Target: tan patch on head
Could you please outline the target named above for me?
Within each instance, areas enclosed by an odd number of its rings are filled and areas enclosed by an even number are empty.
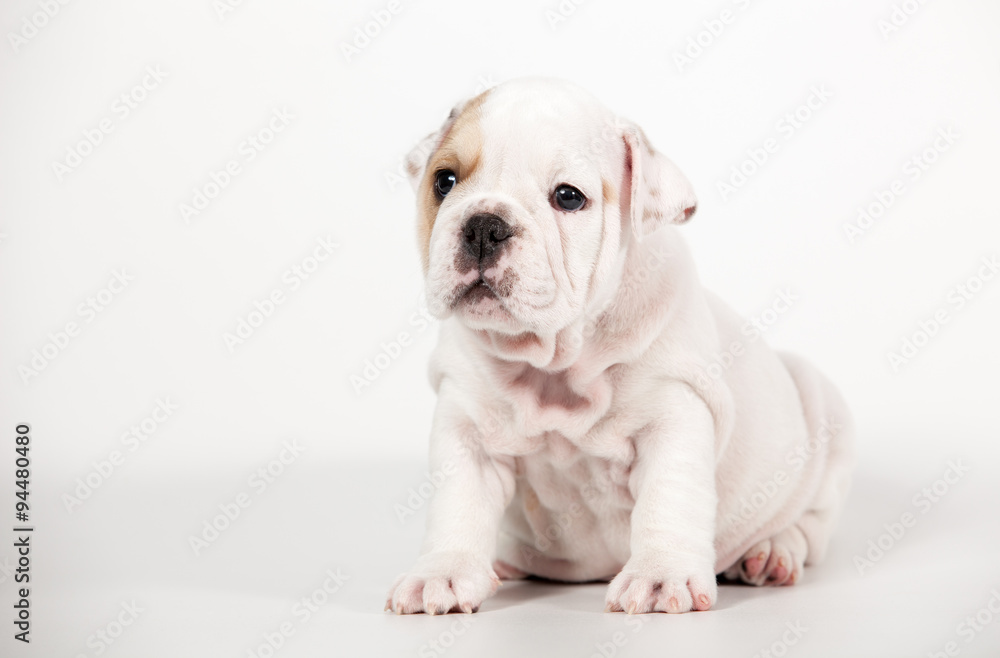
[[[607,180],[602,178],[602,193],[605,206],[610,206],[617,203],[618,195],[616,190],[612,184]]]
[[[418,197],[418,242],[425,272],[429,265],[429,243],[434,224],[441,202],[434,190],[435,177],[438,171],[446,169],[454,171],[459,185],[473,176],[479,167],[483,144],[483,137],[480,122],[482,105],[491,90],[487,90],[471,100],[465,105],[443,137],[439,147],[432,155],[425,170]]]

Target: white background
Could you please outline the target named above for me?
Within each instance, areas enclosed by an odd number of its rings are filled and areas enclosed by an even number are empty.
[[[860,425],[858,484],[828,562],[789,590],[724,587],[715,613],[653,618],[634,629],[619,615],[602,615],[603,587],[511,584],[461,631],[448,655],[579,655],[707,650],[751,655],[771,646],[797,618],[810,628],[788,655],[926,655],[953,640],[964,655],[994,655],[1000,645],[1000,620],[969,638],[956,629],[1000,588],[997,465],[1000,278],[974,281],[984,258],[1000,255],[997,148],[1000,144],[1000,6],[986,0],[905,3],[912,14],[887,33],[894,2],[582,2],[514,2],[490,4],[402,0],[389,23],[349,58],[343,49],[387,3],[245,2],[228,12],[212,1],[68,3],[46,19],[37,1],[10,0],[0,10],[0,448],[0,621],[3,655],[97,655],[87,638],[114,621],[122,603],[135,600],[144,611],[105,652],[106,656],[246,656],[287,618],[297,625],[277,655],[439,655],[425,643],[448,636],[456,619],[397,618],[381,612],[385,589],[417,554],[423,511],[400,521],[394,511],[421,482],[433,397],[424,374],[437,327],[418,323],[421,287],[411,190],[401,176],[401,158],[416,141],[438,126],[455,102],[511,77],[546,74],[575,80],[636,123],[686,172],[699,194],[699,212],[684,230],[706,284],[747,317],[758,316],[786,289],[797,302],[767,330],[767,342],[807,354],[840,385]],[[14,427],[24,421],[32,426],[32,645],[13,642]],[[253,501],[217,540],[195,556],[188,539],[242,491]],[[909,510],[919,521],[862,575],[852,559]],[[304,625],[292,614],[294,602],[321,587],[327,568],[349,579]],[[276,288],[286,300],[232,351],[223,338]],[[944,475],[955,458],[972,467],[924,516],[911,500]],[[726,199],[717,185],[770,137],[779,148]],[[201,212],[185,221],[181,209],[232,159],[241,170]],[[844,228],[898,178],[902,191],[864,233],[849,240]],[[305,449],[263,492],[249,479],[294,440]],[[295,291],[282,275],[308,258],[323,237],[339,245]],[[413,339],[359,392],[352,382],[402,331]],[[177,408],[143,443],[123,443],[122,435],[151,415],[159,399]],[[250,161],[243,141],[265,128],[275,109],[292,117]],[[832,95],[790,135],[780,122],[822,87]],[[123,269],[132,281],[97,314],[81,309]],[[164,75],[126,115],[115,101],[142,83],[148,67]],[[886,356],[910,337],[923,346],[896,369]],[[949,319],[925,344],[915,332],[940,309]],[[105,120],[114,128],[92,149],[77,146]],[[89,477],[100,485],[79,505],[66,503]],[[948,299],[960,283],[976,289],[961,309]],[[75,149],[88,152],[70,173],[54,171]],[[106,477],[94,474],[115,450],[125,461]],[[682,67],[674,58],[699,37],[705,45]],[[81,329],[61,350],[52,345],[70,321]],[[915,180],[906,164],[915,156],[935,159]],[[947,149],[928,153],[941,129],[957,135]],[[607,644],[618,630],[629,640],[621,647]]]

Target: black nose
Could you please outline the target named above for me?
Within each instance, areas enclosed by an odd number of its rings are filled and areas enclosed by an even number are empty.
[[[474,259],[481,263],[498,254],[504,243],[512,234],[511,226],[494,214],[482,213],[473,216],[467,220],[463,228],[464,244],[466,253]]]

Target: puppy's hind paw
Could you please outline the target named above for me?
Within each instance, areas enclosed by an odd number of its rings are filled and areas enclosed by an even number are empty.
[[[802,576],[807,550],[807,545],[804,537],[797,527],[793,526],[768,539],[760,542],[751,548],[733,565],[724,574],[729,580],[741,580],[746,583],[757,586],[779,586],[795,584]]]

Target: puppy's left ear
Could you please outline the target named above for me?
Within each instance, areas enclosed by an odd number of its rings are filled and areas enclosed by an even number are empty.
[[[405,168],[412,188],[417,191],[430,158],[440,145],[470,99],[466,99],[455,105],[440,128],[424,137],[408,154],[405,159]]]
[[[683,223],[693,215],[697,207],[697,200],[692,185],[676,165],[661,153],[655,151],[640,128],[634,125],[627,125],[622,132],[625,145],[625,176],[631,180],[630,209],[631,225],[636,238],[640,240],[667,223]]]

